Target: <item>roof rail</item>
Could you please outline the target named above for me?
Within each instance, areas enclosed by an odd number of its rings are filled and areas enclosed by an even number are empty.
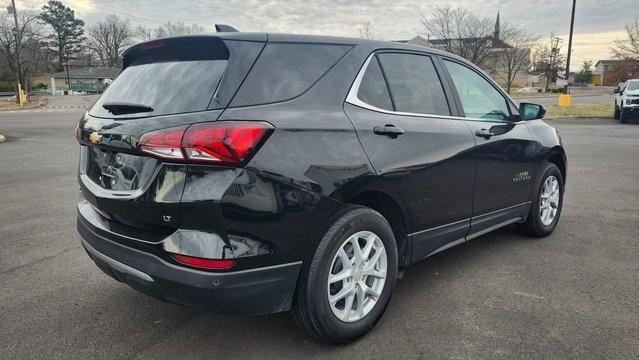
[[[240,31],[231,26],[223,24],[215,24],[215,28],[216,32],[238,32]]]

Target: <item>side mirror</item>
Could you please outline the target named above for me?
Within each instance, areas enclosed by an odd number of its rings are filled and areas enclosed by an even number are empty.
[[[619,87],[615,87],[613,90],[614,93],[620,93],[621,91]]]
[[[543,106],[539,104],[529,103],[520,103],[519,110],[520,115],[522,120],[528,120],[541,119],[546,114],[546,110]]]

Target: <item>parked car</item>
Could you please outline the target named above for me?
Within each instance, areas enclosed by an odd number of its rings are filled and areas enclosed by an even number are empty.
[[[553,232],[561,215],[566,174],[566,156],[558,131],[541,120],[545,111],[541,105],[513,102],[484,72],[460,57],[437,50],[405,44],[345,38],[272,34],[223,33],[163,39],[134,45],[123,54],[123,71],[79,122],[75,133],[80,145],[78,229],[87,253],[104,272],[140,291],[167,301],[225,314],[263,314],[290,310],[294,321],[309,334],[330,342],[345,343],[364,335],[377,323],[389,302],[398,277],[405,268],[436,253],[512,223],[525,233],[540,238]]]
[[[619,119],[621,123],[627,123],[632,116],[639,113],[639,79],[630,79],[620,86],[614,89],[615,95],[614,102],[615,100],[614,109],[614,119]]]

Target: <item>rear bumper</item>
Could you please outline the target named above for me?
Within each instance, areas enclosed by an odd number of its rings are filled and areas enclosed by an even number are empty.
[[[137,290],[165,301],[213,312],[230,315],[257,315],[285,311],[290,308],[299,271],[302,263],[298,262],[232,272],[214,273],[187,268],[172,264],[152,254],[128,247],[105,238],[91,229],[79,218],[77,224],[82,240],[82,244],[89,255],[102,271],[119,281],[126,283]]]

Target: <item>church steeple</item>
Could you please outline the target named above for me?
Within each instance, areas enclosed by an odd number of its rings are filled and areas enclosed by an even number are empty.
[[[494,40],[496,44],[500,39],[500,13],[498,9],[494,30]]]

